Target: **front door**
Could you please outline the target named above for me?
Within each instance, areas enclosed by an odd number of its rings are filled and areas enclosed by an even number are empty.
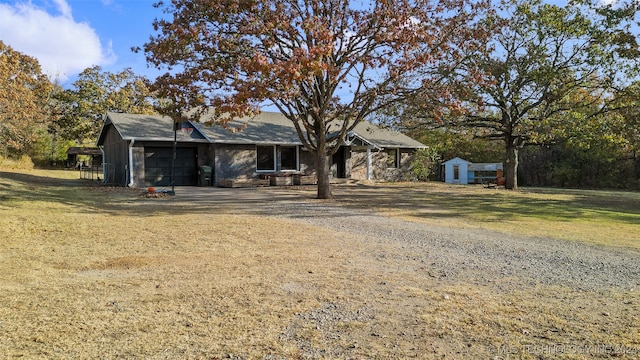
[[[331,171],[334,178],[346,178],[346,147],[341,146],[336,153],[332,156],[332,162]]]

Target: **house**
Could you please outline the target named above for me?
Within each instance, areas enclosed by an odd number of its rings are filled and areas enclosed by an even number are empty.
[[[292,123],[280,113],[264,112],[254,117],[241,119],[228,124],[231,129],[247,126],[240,131],[231,131],[218,125],[208,126],[202,123],[192,122],[181,123],[174,134],[172,118],[158,115],[139,115],[119,113],[108,113],[96,143],[104,155],[104,179],[107,184],[132,187],[171,186],[171,169],[174,135],[177,142],[174,175],[174,184],[181,186],[197,185],[203,182],[202,172],[211,169],[211,186],[245,186],[275,184],[290,184],[295,180],[316,178],[313,155],[304,148]],[[393,181],[410,177],[410,160],[412,152],[426,146],[402,134],[367,123],[359,123],[332,158],[331,174],[333,178],[343,178]]]
[[[493,182],[502,177],[503,175],[503,163],[473,163],[457,157],[446,161],[442,165],[444,168],[444,180],[446,183],[457,184],[483,184]]]

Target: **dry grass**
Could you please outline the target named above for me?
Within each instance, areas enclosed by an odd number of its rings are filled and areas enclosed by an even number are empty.
[[[261,359],[334,358],[338,359],[443,358],[584,358],[586,349],[595,357],[638,358],[640,346],[640,292],[608,289],[592,293],[554,287],[525,288],[507,294],[492,287],[469,286],[463,279],[433,278],[409,248],[394,244],[373,245],[364,238],[305,225],[294,221],[241,214],[171,213],[163,199],[144,199],[139,192],[117,189],[68,186],[73,177],[61,172],[31,172],[26,174],[0,173],[0,353],[2,357],[91,359],[95,358],[202,359],[234,358]],[[630,351],[614,353],[601,346],[626,347]]]
[[[518,191],[507,191],[503,189],[486,189],[478,185],[451,185],[442,183],[410,184],[399,184],[337,188],[335,192],[339,201],[348,203],[355,207],[374,208],[381,214],[448,227],[478,228],[519,235],[545,237],[584,242],[593,244],[640,249],[640,238],[637,233],[640,222],[640,192],[627,192],[529,188]]]

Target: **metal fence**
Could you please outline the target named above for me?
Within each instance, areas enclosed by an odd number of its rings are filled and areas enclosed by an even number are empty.
[[[82,166],[82,164],[79,168],[80,176],[81,179],[93,180],[98,181],[102,181],[104,180],[103,169],[102,165],[96,166]]]

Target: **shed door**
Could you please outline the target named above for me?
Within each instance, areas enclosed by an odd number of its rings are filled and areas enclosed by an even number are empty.
[[[173,148],[159,148],[149,147],[145,149],[145,186],[171,186],[171,163]],[[176,148],[175,175],[175,186],[193,186],[197,185],[197,148]]]

